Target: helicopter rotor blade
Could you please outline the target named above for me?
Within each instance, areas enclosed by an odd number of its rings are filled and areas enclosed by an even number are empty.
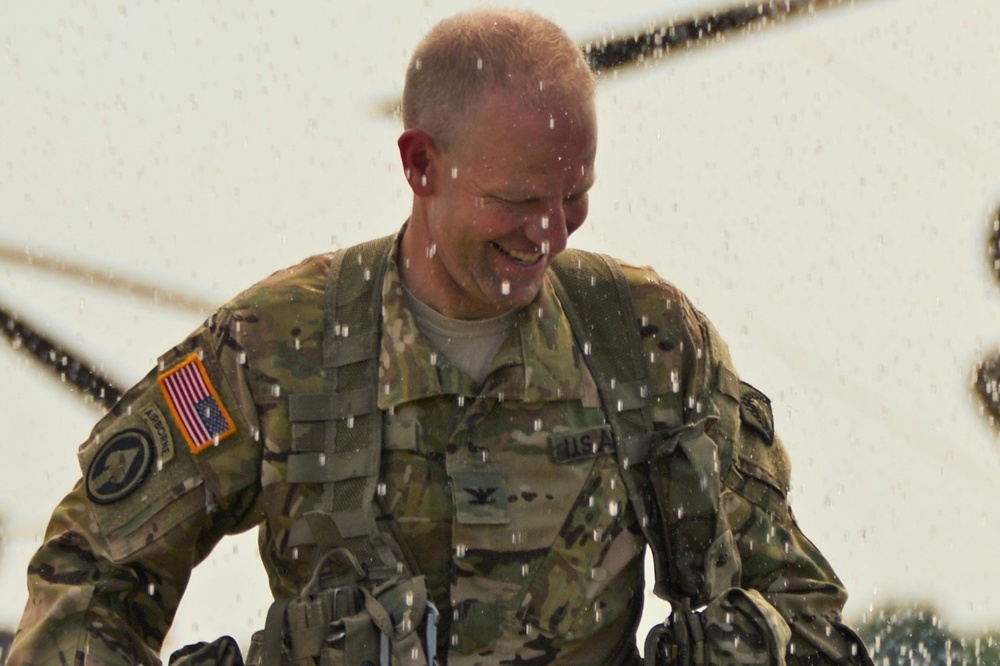
[[[86,400],[91,401],[106,409],[110,409],[121,395],[118,385],[77,355],[48,337],[38,332],[36,327],[16,317],[0,304],[0,331],[12,344],[14,348],[24,350],[36,361],[48,369],[66,385],[77,389]]]
[[[648,58],[661,58],[674,50],[707,43],[721,43],[725,35],[741,31],[748,35],[753,28],[761,29],[778,24],[802,14],[813,14],[819,10],[854,5],[865,0],[770,0],[742,6],[733,7],[678,21],[671,21],[635,32],[632,36],[609,40],[596,39],[586,43],[583,47],[588,61],[596,72],[612,70],[644,62]]]
[[[139,279],[117,275],[108,271],[101,271],[87,265],[64,258],[18,249],[10,245],[0,243],[0,261],[19,264],[43,271],[59,277],[84,283],[88,286],[100,287],[137,296],[148,298],[154,305],[163,305],[195,312],[204,315],[214,310],[219,305],[200,297],[175,291]]]

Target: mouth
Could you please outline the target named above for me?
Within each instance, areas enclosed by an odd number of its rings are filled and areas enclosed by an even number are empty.
[[[501,253],[518,264],[526,266],[534,265],[543,260],[545,253],[526,253],[504,247],[494,242],[490,244]]]

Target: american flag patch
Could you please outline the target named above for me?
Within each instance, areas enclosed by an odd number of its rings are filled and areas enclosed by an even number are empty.
[[[236,431],[235,425],[225,408],[197,353],[189,356],[180,364],[159,377],[158,382],[174,417],[192,452],[198,453],[224,439]]]

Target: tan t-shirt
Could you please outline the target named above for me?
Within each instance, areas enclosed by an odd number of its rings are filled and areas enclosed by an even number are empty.
[[[415,317],[417,327],[451,363],[469,375],[480,386],[485,379],[491,362],[512,328],[519,313],[515,310],[493,318],[477,320],[463,320],[446,317],[418,299],[404,286],[406,300]]]

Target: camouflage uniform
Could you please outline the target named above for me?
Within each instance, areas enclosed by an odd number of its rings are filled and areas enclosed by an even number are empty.
[[[426,578],[430,597],[440,610],[439,653],[450,664],[637,664],[635,632],[642,609],[644,541],[626,491],[597,389],[548,280],[501,348],[482,387],[451,365],[419,332],[403,295],[398,270],[391,259],[382,290],[383,310],[377,401],[385,422],[379,507]],[[324,254],[276,274],[235,298],[176,348],[99,423],[79,452],[84,477],[56,509],[42,546],[29,565],[29,599],[9,663],[158,663],[158,654],[192,569],[225,536],[260,525],[260,552],[276,598],[293,596],[308,576],[312,546],[289,547],[289,534],[298,518],[321,504],[321,486],[286,481],[291,435],[287,395],[322,392],[323,295],[331,256]],[[681,293],[648,270],[623,265],[635,302],[658,428],[679,430],[713,415],[710,433],[723,455],[721,505],[735,536],[742,564],[739,586],[758,590],[774,622],[792,626],[789,664],[854,663],[851,654],[864,649],[839,622],[845,592],[824,558],[800,532],[786,503],[788,460],[773,433],[766,397],[741,387],[712,328]],[[668,521],[684,521],[683,506],[662,508]],[[727,607],[718,623],[728,623],[733,611]]]

